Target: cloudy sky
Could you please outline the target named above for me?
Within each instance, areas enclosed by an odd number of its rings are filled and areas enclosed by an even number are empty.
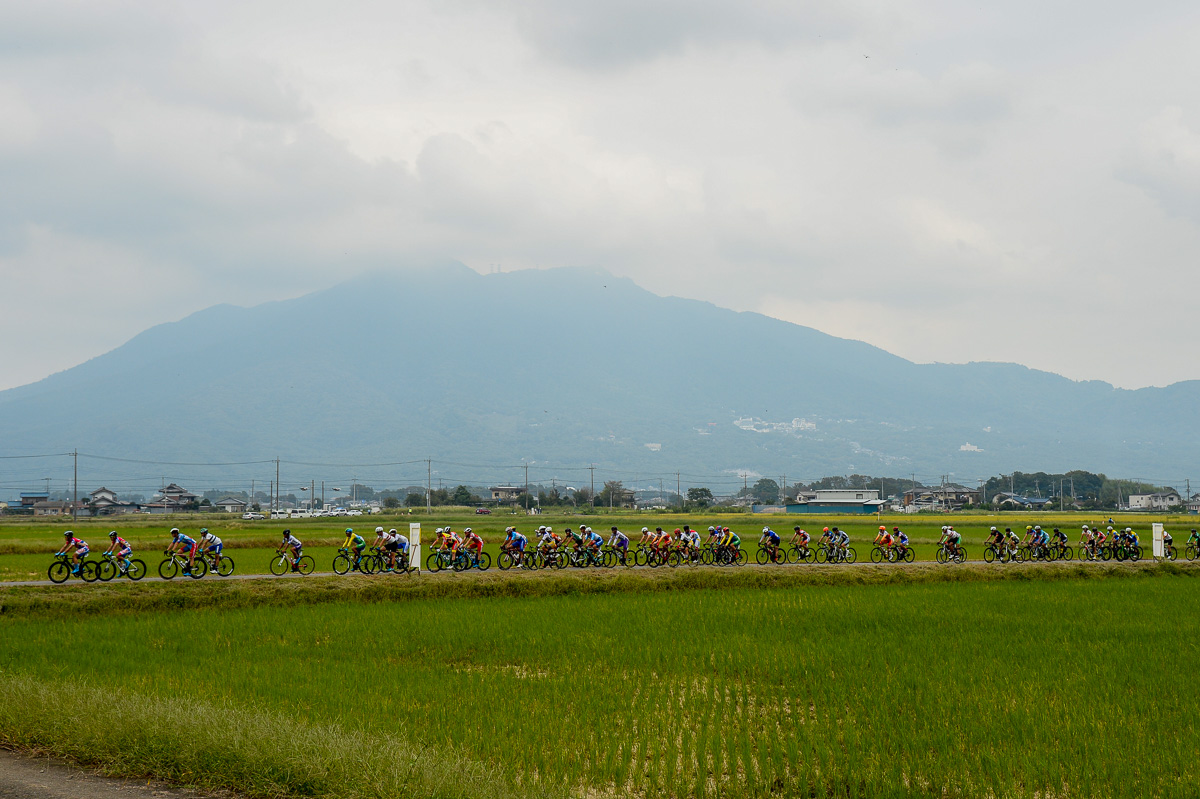
[[[642,0],[371,2],[0,2],[0,294],[0,388],[27,383],[115,347],[143,329],[221,301],[248,305],[323,288],[361,271],[449,256],[483,271],[580,265],[604,267],[651,290],[763,313],[872,343],[915,361],[1003,360],[1135,388],[1200,377],[1191,347],[1200,333],[1200,6],[1193,2],[1022,0],[991,4],[927,0],[897,5],[869,0]]]

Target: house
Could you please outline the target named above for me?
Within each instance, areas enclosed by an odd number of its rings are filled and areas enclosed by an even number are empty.
[[[1187,504],[1187,512],[1195,514],[1200,513],[1200,493],[1195,493],[1190,499]]]
[[[154,501],[145,505],[145,509],[152,513],[175,513],[187,511],[198,501],[198,496],[172,482],[158,494]]]
[[[938,486],[914,488],[906,491],[903,497],[903,505],[906,507],[914,505],[922,509],[948,510],[961,508],[968,504],[978,504],[980,492],[957,484],[946,484]]]
[[[72,503],[70,501],[54,500],[37,501],[33,506],[33,514],[36,516],[54,516],[67,515],[71,514]]]
[[[137,513],[141,507],[135,503],[121,501],[117,499],[116,493],[106,488],[102,487],[90,493],[87,503],[88,515],[98,516],[131,513]]]
[[[20,494],[20,507],[28,509],[32,509],[36,503],[48,501],[50,495],[46,492],[31,492]]]
[[[992,496],[991,503],[995,509],[1041,510],[1052,503],[1052,498],[1043,498],[1027,497],[1007,492],[1000,492]]]
[[[215,507],[219,510],[228,513],[235,513],[240,514],[245,512],[249,503],[236,497],[225,497],[214,503]]]
[[[515,502],[525,491],[525,486],[497,486],[489,488],[492,500],[499,502]]]
[[[1131,494],[1128,499],[1128,506],[1130,510],[1164,510],[1184,504],[1182,498],[1178,492],[1172,491],[1167,491],[1148,494]]]
[[[803,500],[785,505],[787,513],[820,513],[824,514],[853,513],[865,514],[878,512],[884,503],[879,497],[879,491],[868,489],[836,489],[834,490],[819,490],[802,494]]]

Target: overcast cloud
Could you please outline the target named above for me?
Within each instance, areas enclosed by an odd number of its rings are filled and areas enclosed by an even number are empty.
[[[1070,2],[916,3],[641,0],[391,2],[162,4],[89,0],[82,2],[0,2],[0,259],[2,388],[30,382],[113,348],[143,329],[221,301],[247,305],[321,289],[364,270],[450,256],[481,270],[580,265],[604,267],[649,289],[759,312],[869,342],[916,361],[1002,360],[1132,387],[1200,378],[1190,347],[1200,332],[1200,276],[1200,11],[1194,3]]]

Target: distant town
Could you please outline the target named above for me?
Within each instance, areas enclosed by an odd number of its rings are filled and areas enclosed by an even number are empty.
[[[480,514],[502,509],[538,513],[544,508],[571,508],[582,511],[598,508],[785,513],[931,513],[978,509],[1007,511],[1080,510],[1144,511],[1166,513],[1200,513],[1200,494],[1079,471],[1059,475],[1016,472],[991,478],[974,488],[945,480],[936,485],[922,485],[917,480],[859,475],[828,477],[805,484],[762,477],[723,497],[700,485],[666,492],[660,479],[657,486],[628,487],[618,480],[605,481],[600,491],[585,487],[534,484],[442,487],[416,485],[382,490],[354,483],[343,489],[314,481],[281,494],[272,483],[264,490],[209,489],[197,493],[172,481],[150,496],[121,494],[102,485],[80,496],[71,491],[20,491],[18,499],[0,502],[0,515],[97,517],[130,514],[212,513],[239,516],[250,520],[273,517],[352,516],[439,506],[475,507]]]

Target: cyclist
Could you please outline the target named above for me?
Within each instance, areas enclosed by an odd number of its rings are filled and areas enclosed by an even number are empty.
[[[398,570],[404,570],[408,569],[409,543],[408,538],[398,533],[396,529],[390,529],[386,534],[385,550],[388,554],[389,569]],[[401,564],[397,567],[397,558]]]
[[[466,528],[464,532],[465,539],[464,543],[467,550],[472,556],[473,561],[473,565],[478,565],[480,555],[482,554],[484,543],[482,538],[470,528]]]
[[[881,533],[877,538],[877,543],[883,547],[887,555],[887,559],[890,561],[894,559],[893,547],[894,545],[894,538],[891,533],[887,530],[886,526],[880,526]]]
[[[720,545],[731,554],[730,562],[737,562],[740,549],[740,537],[726,526],[723,530],[724,534]]]
[[[558,535],[553,532],[552,528],[548,527],[541,527],[538,536],[538,547],[543,553],[547,553],[556,550],[560,543],[560,539]]]
[[[629,538],[615,526],[613,526],[608,544],[612,547],[620,552],[621,563],[625,566],[628,555]]]
[[[765,540],[772,561],[775,561],[778,555],[778,551],[781,541],[780,536],[768,526],[763,528],[758,544],[762,546]]]
[[[527,538],[513,527],[509,527],[506,531],[506,538],[502,545],[502,549],[510,551],[515,551],[523,554],[527,543]],[[524,568],[523,558],[518,558],[516,564],[518,568]]]
[[[684,532],[689,557],[694,559],[699,551],[701,544],[701,539],[699,531],[691,528],[685,525]]]
[[[1012,557],[1017,551],[1019,547],[1019,536],[1010,528],[1006,526],[1005,539],[1009,556]]]
[[[1190,530],[1190,535],[1186,543],[1186,544],[1190,545],[1194,544],[1200,546],[1200,533],[1198,533],[1197,529],[1194,528]]]
[[[365,539],[360,535],[355,533],[352,528],[346,528],[345,532],[346,538],[342,545],[341,549],[353,549],[354,553],[353,563],[356,568],[361,559],[366,547]],[[383,528],[379,527],[376,532],[378,537]]]
[[[174,553],[178,553],[182,555],[186,549],[189,554],[189,564],[186,570],[190,571],[191,565],[191,560],[194,556],[198,544],[195,540],[185,534],[181,533],[178,528],[171,528],[172,541],[168,546],[165,554],[170,555]]]
[[[893,538],[895,542],[897,558],[903,558],[908,550],[909,544],[909,537],[898,527],[893,527]]]
[[[1021,541],[1021,545],[1032,545],[1035,540],[1035,528],[1031,525],[1027,525],[1024,536]]]
[[[193,550],[193,554],[189,561],[189,568],[193,565],[196,551],[201,551],[214,554],[214,571],[219,571],[220,560],[223,547],[222,540],[212,533],[206,528],[201,528],[199,532],[199,539],[198,546]]]
[[[1004,538],[996,526],[992,526],[985,541],[985,546],[993,545],[999,552],[1001,548],[1004,540]]]
[[[70,547],[75,549],[70,561],[74,564],[73,573],[78,575],[80,567],[79,565],[89,552],[90,548],[86,542],[76,537],[73,531],[68,530],[64,532],[65,544],[58,550],[58,554],[65,553]]]
[[[643,527],[641,530],[641,535],[638,542],[639,546],[645,547],[645,546],[649,541],[653,540],[648,527]]]
[[[292,571],[299,571],[299,561],[302,555],[302,549],[303,545],[301,541],[291,534],[290,529],[285,529],[282,533],[282,541],[280,545],[277,549],[277,552],[282,552],[290,548],[292,554],[291,563]]]
[[[583,545],[583,529],[582,525],[577,533],[569,527],[565,529],[565,537],[564,542],[572,544],[577,552]],[[643,528],[644,533],[648,532],[647,528]],[[644,541],[645,536],[642,537]]]
[[[957,556],[960,552],[960,548],[959,543],[961,539],[961,535],[950,526],[943,527],[943,534],[941,542],[946,544],[952,555]]]
[[[1044,554],[1048,548],[1048,534],[1042,529],[1040,525],[1035,525],[1033,532],[1033,543],[1035,550]]]
[[[1125,530],[1125,538],[1127,546],[1131,549],[1135,547],[1140,547],[1140,542],[1137,533],[1132,530],[1134,529],[1126,527]]]
[[[884,537],[887,533],[887,529],[886,526],[881,526],[878,528],[878,532],[874,540],[874,545],[881,545]]]
[[[596,533],[589,527],[585,539],[585,545],[590,554],[590,556],[598,562],[599,558],[600,548],[604,543],[604,539],[600,534]],[[617,529],[613,527],[614,532]]]
[[[1052,539],[1055,548],[1060,555],[1063,552],[1068,541],[1066,533],[1061,532],[1060,528],[1054,527]]]
[[[1089,525],[1083,524],[1081,530],[1080,547],[1092,553],[1092,547],[1094,539],[1094,535]]]
[[[129,558],[132,552],[131,545],[124,539],[118,535],[117,531],[114,530],[109,532],[110,546],[105,553],[107,555],[114,554],[114,549],[116,557],[120,559],[120,566],[123,574],[130,564]]]
[[[718,527],[710,526],[708,529],[708,535],[707,540],[710,545],[719,545],[724,536],[723,531]]]
[[[845,559],[847,549],[850,539],[846,531],[833,526],[832,531],[831,539],[835,545],[838,551],[838,560]]]
[[[1163,532],[1163,550],[1165,554],[1173,544],[1173,538],[1168,531],[1164,529]]]

